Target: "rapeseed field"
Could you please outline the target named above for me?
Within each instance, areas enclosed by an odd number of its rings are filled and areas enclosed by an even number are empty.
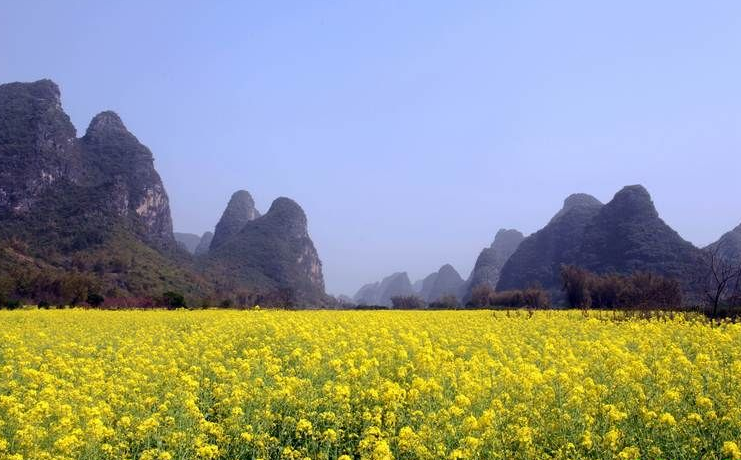
[[[615,313],[444,311],[132,311],[0,311],[0,459],[140,459],[145,460],[224,459],[741,459],[741,324],[728,322],[712,325],[701,319],[681,315],[659,319],[631,319]]]

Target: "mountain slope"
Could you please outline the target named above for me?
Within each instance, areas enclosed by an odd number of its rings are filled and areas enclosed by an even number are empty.
[[[422,299],[427,300],[435,284],[436,280],[438,276],[438,272],[434,272],[419,281],[419,289],[415,289],[413,284],[413,290],[419,294]]]
[[[408,296],[416,294],[406,272],[398,272],[384,278],[381,282],[377,282],[364,285],[355,295],[353,299],[358,305],[379,306],[392,306],[391,298],[397,296]]]
[[[562,208],[543,229],[523,239],[519,245],[502,267],[499,280],[496,287],[497,290],[523,289],[534,285],[539,285],[552,292],[558,292],[560,288],[560,266],[565,263],[573,263],[578,257],[585,228],[601,209],[602,205],[596,198],[586,194],[575,194],[567,197]]]
[[[325,293],[321,262],[308,232],[306,215],[298,204],[287,198],[279,198],[274,201],[266,214],[247,222],[239,232],[217,245],[213,244],[201,263],[202,269],[214,276],[219,290],[247,289],[255,293],[268,294],[279,293],[287,304],[302,307],[323,305],[330,301]]]
[[[597,273],[620,273],[627,274],[637,271],[647,271],[677,279],[687,288],[697,279],[697,271],[700,264],[700,251],[690,243],[686,241],[660,218],[647,190],[639,184],[625,187],[617,193],[611,201],[602,207],[586,227],[580,250],[574,263]]]
[[[686,293],[691,292],[698,275],[698,269],[701,265],[699,249],[683,239],[660,218],[646,189],[639,185],[625,186],[605,206],[589,195],[573,195],[567,198],[563,207],[544,228],[525,239],[503,267],[497,290],[524,288],[538,283],[558,298],[560,294],[560,267],[564,264],[573,264],[601,274],[613,273],[628,274],[638,271],[650,272],[676,279],[681,283]]]
[[[195,253],[196,249],[200,243],[201,237],[195,234],[188,233],[174,232],[174,237],[177,243],[184,249],[191,254]]]
[[[249,222],[259,217],[260,214],[255,207],[255,203],[250,193],[244,190],[239,190],[232,195],[225,210],[215,228],[214,234],[209,249],[216,249],[242,230]]]
[[[449,264],[445,264],[436,272],[432,283],[423,299],[428,302],[432,302],[440,299],[445,296],[453,296],[458,297],[460,291],[465,282],[457,271]]]
[[[495,236],[495,238],[490,247],[483,249],[479,255],[470,276],[463,287],[462,299],[464,303],[470,299],[472,290],[481,285],[489,285],[492,289],[497,286],[502,268],[517,248],[524,238],[522,233],[513,229],[500,229]]]
[[[722,235],[720,239],[707,247],[708,248],[712,248],[718,246],[720,254],[729,261],[733,261],[737,263],[741,263],[741,224],[732,230]]]
[[[194,255],[201,255],[207,253],[210,247],[213,237],[213,233],[207,230],[200,238],[199,244],[197,246],[194,251]]]

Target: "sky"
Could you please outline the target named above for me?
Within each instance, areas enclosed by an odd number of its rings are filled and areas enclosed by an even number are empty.
[[[689,241],[704,246],[741,222],[741,1],[694,1],[427,1],[132,1],[128,2],[0,0],[0,82],[52,79],[61,87],[63,105],[81,136],[96,112],[115,110],[127,126],[151,151],[170,198],[175,230],[196,233],[212,230],[233,191],[248,189],[263,213],[279,195],[295,199],[308,214],[309,229],[322,261],[328,293],[352,294],[362,285],[397,271],[407,271],[413,281],[450,262],[466,279],[480,250],[490,244],[498,228],[516,228],[527,234],[541,229],[571,192],[587,192],[606,202],[624,185],[641,183],[649,190],[663,219]]]

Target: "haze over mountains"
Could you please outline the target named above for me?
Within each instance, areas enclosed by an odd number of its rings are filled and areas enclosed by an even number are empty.
[[[107,298],[154,298],[166,291],[176,291],[205,303],[228,301],[256,302],[267,299],[287,306],[320,307],[336,303],[325,292],[322,262],[308,231],[308,219],[300,205],[286,197],[276,198],[266,213],[261,215],[249,191],[239,190],[232,195],[214,229],[201,235],[174,233],[167,192],[154,166],[152,152],[130,133],[116,112],[103,111],[92,119],[83,137],[79,137],[62,107],[59,88],[49,79],[30,83],[0,84],[0,252],[0,297],[53,302],[85,302],[90,294],[101,294]],[[561,208],[542,229],[526,237],[516,230],[499,230],[491,245],[482,251],[466,281],[450,263],[412,284],[406,271],[396,273],[362,287],[352,299],[362,305],[391,305],[393,296],[417,296],[429,303],[452,295],[465,303],[476,286],[487,285],[500,291],[540,286],[557,296],[560,288],[559,270],[563,264],[574,264],[598,273],[628,273],[646,271],[677,279],[687,290],[697,275],[701,250],[683,239],[660,218],[647,189],[639,185],[624,186],[606,205],[584,193],[568,196]],[[716,243],[727,257],[741,261],[741,225],[723,235]]]

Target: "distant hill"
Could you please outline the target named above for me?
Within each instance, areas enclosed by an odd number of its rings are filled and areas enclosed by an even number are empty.
[[[560,266],[565,263],[571,263],[577,259],[583,237],[584,229],[603,205],[595,198],[586,194],[574,194],[565,199],[563,206],[544,228],[525,238],[502,267],[500,277],[496,286],[497,290],[522,289],[534,285],[539,285],[551,291],[559,292],[560,288]]]
[[[206,231],[200,238],[199,242],[194,251],[194,255],[201,255],[207,253],[210,247],[214,235],[211,231]]]
[[[374,283],[369,283],[362,286],[361,287],[352,298],[353,302],[362,305],[378,305],[380,294],[378,293],[378,289],[380,285],[380,282],[372,282]]]
[[[523,288],[538,284],[558,296],[560,289],[560,265],[565,264],[574,264],[598,273],[614,273],[627,274],[636,271],[647,271],[678,279],[686,290],[690,290],[699,266],[699,250],[683,239],[660,218],[646,189],[639,185],[624,187],[609,203],[603,205],[593,197],[583,194],[573,195],[566,199],[563,207],[544,228],[524,239],[517,249],[503,267],[497,289],[502,290]]]
[[[577,255],[576,264],[597,273],[618,273],[627,274],[636,271],[647,271],[677,279],[687,288],[696,281],[700,264],[700,250],[683,238],[660,218],[647,190],[639,184],[625,187],[616,194],[613,199],[600,209],[585,228],[580,250]]]
[[[168,195],[154,165],[153,153],[130,132],[115,112],[103,111],[93,117],[83,136],[79,136],[62,106],[59,87],[50,80],[0,85],[0,303],[12,298],[33,301],[82,303],[98,294],[110,298],[159,298],[166,290],[182,293],[192,302],[228,301],[249,294],[251,299],[278,298],[280,306],[326,306],[336,301],[325,294],[321,261],[308,232],[307,218],[301,206],[287,198],[277,198],[264,216],[259,213],[249,192],[239,189],[231,197],[212,234],[174,234]],[[467,282],[449,264],[412,286],[406,273],[400,272],[360,288],[353,301],[365,305],[391,305],[391,297],[420,294],[427,302],[452,293],[467,298],[475,285],[487,284],[501,291],[539,285],[557,296],[560,290],[560,269],[563,264],[575,264],[597,273],[648,271],[678,279],[687,291],[698,277],[700,251],[661,220],[647,190],[638,184],[623,188],[605,206],[589,194],[571,194],[546,226],[525,238],[516,230],[499,230],[491,246],[482,251]],[[727,257],[741,260],[741,225],[721,237],[716,243]]]
[[[515,251],[524,238],[522,233],[513,229],[500,229],[495,236],[494,240],[489,247],[482,250],[477,259],[469,278],[462,287],[461,299],[464,303],[470,300],[472,290],[478,286],[483,285],[489,286],[493,289],[497,286],[502,268],[506,262]]]
[[[178,244],[185,250],[191,254],[195,254],[196,249],[200,243],[201,237],[195,234],[188,233],[174,232],[174,237]]]
[[[298,306],[321,306],[331,302],[324,290],[322,264],[308,232],[306,215],[298,204],[287,198],[277,198],[265,215],[251,219],[244,219],[245,214],[237,215],[233,222],[241,220],[244,224],[231,235],[223,235],[225,239],[215,245],[215,238],[208,253],[197,262],[204,272],[212,274],[218,289],[232,290],[243,289],[254,292],[279,292],[287,304]],[[232,196],[224,215],[231,213],[230,219],[235,216],[234,209],[235,199],[242,201],[248,194],[242,191]],[[231,226],[230,231],[235,230],[235,226]],[[245,211],[243,206],[239,212]],[[223,216],[220,223],[224,222]]]
[[[368,284],[362,287],[355,295],[352,299],[359,305],[367,305],[392,306],[391,298],[395,296],[407,296],[415,294],[408,276],[406,272],[398,272],[386,277],[380,282]]]
[[[412,286],[413,291],[415,292],[424,300],[428,299],[429,296],[438,277],[438,272],[433,272],[422,279],[415,282]]]
[[[462,287],[465,283],[458,272],[449,264],[445,264],[436,272],[428,276],[425,280],[421,294],[422,299],[429,303],[438,300],[444,296],[454,296],[458,298]]]

